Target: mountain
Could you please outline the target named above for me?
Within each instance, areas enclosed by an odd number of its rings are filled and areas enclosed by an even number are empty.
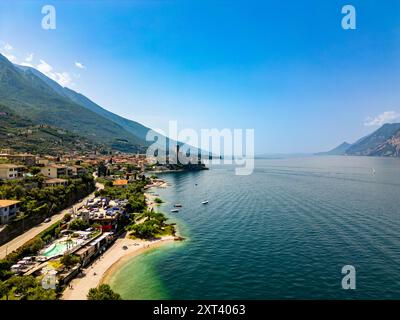
[[[338,146],[330,151],[324,152],[315,153],[315,155],[342,155],[346,154],[347,151],[350,147],[352,145],[346,142],[344,142]]]
[[[77,135],[83,136],[94,143],[106,145],[113,149],[122,151],[131,152],[144,151],[147,143],[140,137],[128,131],[123,127],[115,122],[83,106],[70,98],[72,94],[38,71],[34,69],[25,67],[15,66],[0,54],[0,104],[7,107],[14,113],[26,119],[30,119],[35,125],[44,124],[67,130]],[[143,128],[138,129],[139,134]]]
[[[396,134],[397,136],[400,129],[400,123],[393,123],[391,124],[385,124],[377,130],[369,135],[359,140],[353,144],[347,149],[346,154],[349,155],[365,155],[363,156],[381,155],[394,156],[393,149],[390,153],[389,150],[393,144],[396,140]],[[384,151],[388,151],[387,155]]]
[[[60,85],[55,81],[49,78],[36,69],[29,67],[16,65],[19,69],[23,70],[27,74],[31,73],[42,80],[58,94],[91,111],[103,117],[112,121],[120,126],[141,140],[141,143],[148,144],[145,142],[147,133],[150,129],[144,126],[137,122],[130,120],[126,119],[111,112],[103,108],[85,96],[70,89]]]
[[[97,150],[101,151],[101,146],[94,144],[85,138],[62,129],[45,125],[36,125],[31,120],[15,114],[9,108],[0,105],[0,148],[10,148],[19,152],[25,152],[39,154],[44,154],[57,155],[72,151],[83,152],[90,152]]]
[[[372,156],[383,156],[400,157],[400,130],[398,130],[394,135],[385,142],[377,147],[376,149],[369,154]]]

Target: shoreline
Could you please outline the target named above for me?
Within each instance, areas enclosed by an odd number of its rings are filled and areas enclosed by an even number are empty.
[[[61,300],[87,300],[87,295],[90,289],[106,283],[110,280],[113,273],[124,265],[133,258],[146,252],[151,249],[154,249],[171,242],[176,241],[175,239],[179,238],[179,235],[173,235],[161,237],[160,239],[152,240],[130,239],[127,231],[122,236],[118,238],[106,252],[95,260],[92,264],[82,270],[83,276],[78,276],[71,281],[69,286],[66,287],[62,294]],[[155,210],[158,205],[153,201],[154,195],[145,192],[148,208]]]
[[[133,258],[153,249],[158,248],[165,244],[174,242],[174,236],[167,236],[169,237],[164,237],[158,240],[152,241],[146,241],[143,245],[136,250],[122,256],[116,261],[105,271],[100,280],[99,285],[104,284],[108,284],[114,272],[121,268]]]
[[[87,294],[91,288],[95,288],[109,280],[113,272],[115,271],[132,258],[145,252],[153,248],[156,248],[163,244],[173,242],[175,238],[174,236],[167,236],[153,241],[141,240],[135,240],[128,238],[128,233],[125,233],[124,235],[117,239],[113,245],[101,256],[96,259],[93,263],[82,270],[82,275],[79,275],[70,282],[70,286],[66,287],[62,294],[61,300],[87,300]]]

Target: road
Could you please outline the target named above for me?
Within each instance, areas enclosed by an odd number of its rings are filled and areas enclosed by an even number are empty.
[[[0,247],[0,259],[2,259],[8,254],[22,246],[24,244],[55,223],[62,220],[65,214],[69,212],[73,207],[83,205],[89,199],[94,197],[94,192],[72,206],[65,209],[59,213],[52,216],[51,221],[46,223],[44,222],[28,230],[19,236],[13,239]],[[99,190],[104,188],[104,184],[96,183],[96,189]]]

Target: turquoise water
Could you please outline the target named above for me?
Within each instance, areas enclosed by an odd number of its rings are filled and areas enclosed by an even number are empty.
[[[363,298],[367,299],[400,298],[400,159],[356,157],[312,157],[301,159],[257,160],[254,173],[250,176],[235,176],[232,167],[213,167],[210,171],[168,174],[162,176],[173,185],[157,191],[166,202],[161,208],[179,223],[180,232],[189,239],[181,244],[174,244],[159,248],[133,259],[112,276],[111,286],[126,299],[348,299]],[[357,272],[357,290],[341,290],[341,268],[346,264],[354,265]],[[169,213],[173,203],[182,203],[184,207],[178,214]],[[210,204],[202,206],[201,201],[207,198]]]
[[[43,253],[44,256],[49,257],[53,257],[64,254],[67,250],[73,247],[76,243],[70,242],[72,243],[62,242],[58,242],[53,246],[51,246],[48,250]]]

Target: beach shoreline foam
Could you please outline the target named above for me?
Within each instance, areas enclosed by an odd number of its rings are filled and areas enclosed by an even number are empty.
[[[146,240],[134,239],[129,238],[127,231],[120,237],[114,243],[102,256],[97,259],[90,265],[82,270],[82,276],[78,276],[70,282],[70,284],[63,292],[61,299],[64,300],[86,300],[89,290],[109,281],[114,272],[122,267],[126,263],[135,257],[146,252],[151,249],[157,248],[164,244],[171,243],[177,239],[180,240],[178,236],[166,236],[150,241]],[[148,207],[153,210],[156,208],[156,204],[153,200],[154,196],[148,193],[145,193]]]

